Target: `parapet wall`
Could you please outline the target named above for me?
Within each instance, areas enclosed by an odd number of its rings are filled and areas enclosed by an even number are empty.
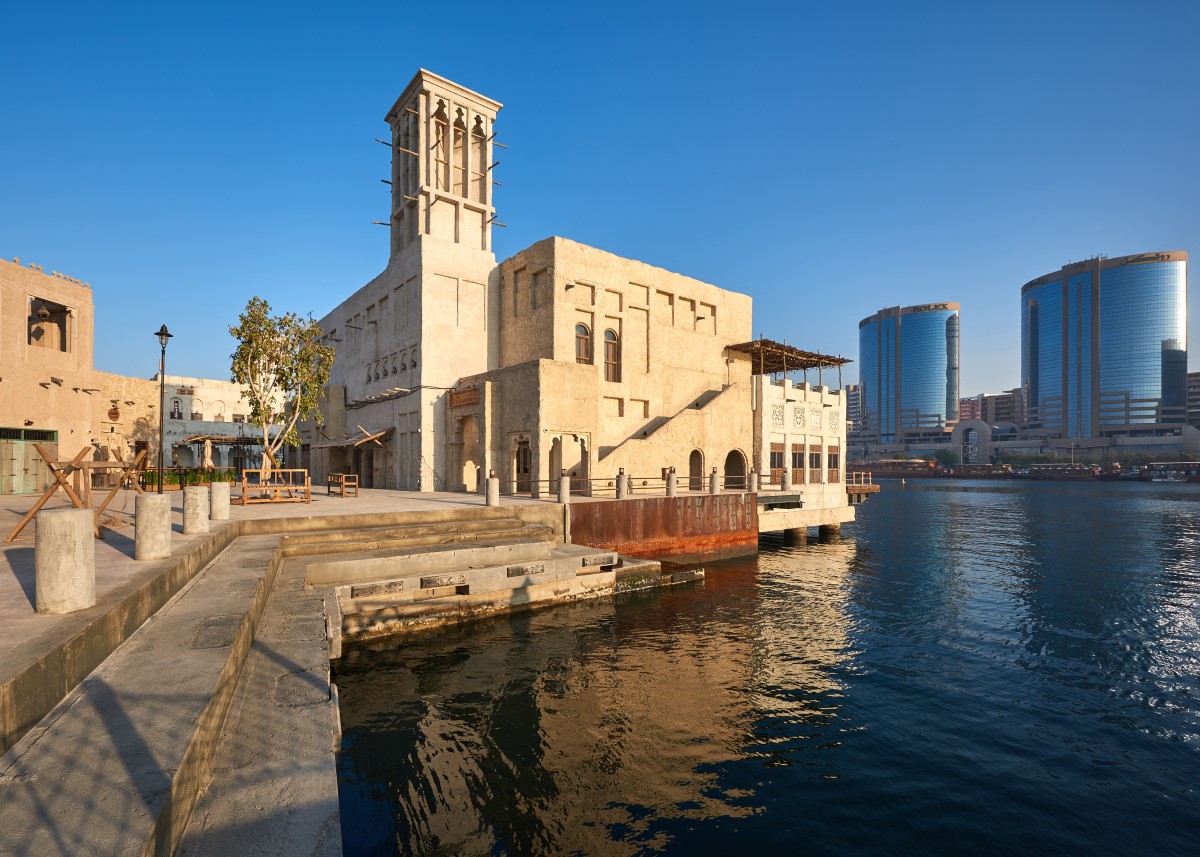
[[[757,495],[750,493],[733,493],[633,499],[573,504],[569,506],[569,528],[572,543],[613,550],[625,556],[664,558],[684,561],[752,554],[757,551],[758,541]]]

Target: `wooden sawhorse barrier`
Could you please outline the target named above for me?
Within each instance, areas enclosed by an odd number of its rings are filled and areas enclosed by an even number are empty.
[[[136,473],[148,453],[144,450],[139,452],[132,462],[126,464],[114,449],[117,461],[91,461],[84,458],[94,450],[92,446],[86,446],[70,461],[55,461],[41,444],[34,444],[36,450],[54,476],[54,481],[31,509],[5,538],[6,543],[15,540],[22,530],[57,490],[61,487],[76,509],[91,509],[91,474],[100,470],[120,470],[119,477],[98,508],[93,510],[94,520],[93,526],[95,537],[103,538],[99,524],[101,515],[126,480],[130,480],[138,493],[145,493],[138,483]],[[83,498],[73,490],[66,478],[74,476]],[[80,473],[84,480],[81,487],[79,481]]]

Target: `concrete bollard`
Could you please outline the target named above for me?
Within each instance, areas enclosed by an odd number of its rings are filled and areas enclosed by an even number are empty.
[[[791,474],[790,469],[786,468],[782,471],[781,482],[781,490],[786,491],[790,491],[792,486],[791,483]]]
[[[710,475],[709,484],[709,493],[715,495],[720,493],[719,478],[716,467],[714,467]]]
[[[678,491],[676,470],[672,467],[668,472],[666,479],[666,493],[668,497],[676,497]]]
[[[36,517],[35,556],[35,605],[37,613],[50,614],[64,614],[95,606],[95,548],[93,535],[94,515],[90,509],[72,509],[41,510]]]
[[[488,506],[500,506],[500,492],[499,479],[492,470],[486,482],[485,504]]]
[[[183,491],[183,531],[185,535],[205,533],[209,532],[209,492],[204,486],[184,486]]]
[[[565,469],[561,471],[558,488],[558,502],[562,504],[568,504],[570,501],[570,479]]]
[[[230,520],[230,482],[212,482],[210,486],[210,519],[216,521]]]
[[[757,471],[752,469],[749,476],[748,489],[749,493],[759,493],[759,475]]]
[[[628,481],[625,475],[624,469],[620,467],[616,480],[616,499],[625,499],[628,492]]]
[[[145,493],[138,496],[135,501],[135,560],[144,561],[169,558],[171,554],[171,498],[168,494]]]

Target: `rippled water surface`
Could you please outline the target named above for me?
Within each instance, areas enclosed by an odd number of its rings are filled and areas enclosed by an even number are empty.
[[[540,611],[423,639],[352,651],[337,673],[344,733],[340,783],[346,855],[729,854],[1200,854],[1200,486],[943,481],[886,483],[838,540],[791,548],[765,540],[758,558],[708,565],[703,583]]]

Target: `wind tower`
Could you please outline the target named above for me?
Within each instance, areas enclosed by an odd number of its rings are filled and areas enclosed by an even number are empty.
[[[495,216],[492,188],[494,121],[502,104],[421,68],[385,117],[393,132],[391,254],[396,257],[425,238],[487,253],[491,252],[491,226]]]

